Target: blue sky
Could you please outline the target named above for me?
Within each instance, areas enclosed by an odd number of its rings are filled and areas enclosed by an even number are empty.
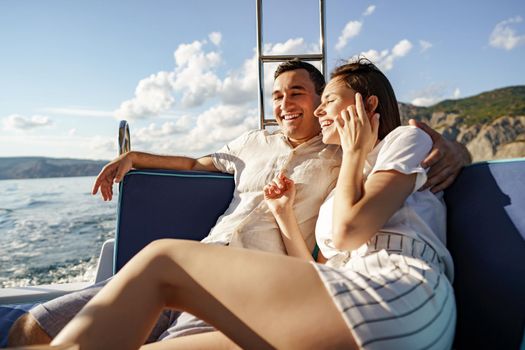
[[[72,1],[68,0],[0,0],[0,156],[38,156],[107,159],[115,157],[118,121],[125,118],[131,123],[132,149],[165,154],[203,155],[213,151],[243,132],[257,127],[255,0],[195,0],[191,1],[153,0]],[[438,1],[422,0],[374,1],[326,0],[327,63],[330,70],[341,60],[363,53],[378,64],[390,79],[400,101],[427,106],[444,99],[465,97],[505,86],[525,84],[525,6],[523,0],[481,1]],[[318,45],[317,0],[265,0],[264,5],[264,39],[267,52],[274,53],[314,52]],[[271,82],[271,66],[267,66],[267,87]]]

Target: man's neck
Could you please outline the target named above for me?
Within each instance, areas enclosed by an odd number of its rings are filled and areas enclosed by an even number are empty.
[[[313,136],[303,139],[293,139],[289,137],[287,137],[287,139],[290,145],[294,148],[298,147],[298,146],[307,142],[317,136],[318,135],[311,135]]]

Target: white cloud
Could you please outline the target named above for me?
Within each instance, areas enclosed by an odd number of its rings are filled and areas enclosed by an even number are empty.
[[[362,26],[363,23],[359,21],[351,21],[346,24],[346,25],[338,39],[336,46],[335,45],[336,50],[340,50],[344,48],[347,44],[350,39],[357,36],[360,33]]]
[[[210,33],[209,36],[208,36],[210,40],[214,45],[219,46],[221,42],[222,38],[222,34],[219,32],[214,32]]]
[[[416,106],[426,106],[424,107],[430,106],[436,104],[439,100],[439,98],[433,96],[431,97],[419,97],[412,100],[411,103],[412,104]]]
[[[49,107],[42,109],[50,113],[68,115],[91,117],[107,117],[115,114],[119,119],[140,120],[142,128],[132,128],[132,148],[156,153],[179,154],[199,156],[215,151],[244,132],[257,128],[258,121],[257,100],[257,66],[255,54],[244,62],[240,68],[219,76],[218,69],[223,62],[219,51],[212,43],[220,44],[219,36],[212,34],[205,40],[179,45],[174,52],[174,70],[160,71],[138,81],[133,98],[123,101],[119,109],[113,112],[79,107]],[[54,141],[56,150],[68,150],[74,154],[82,154],[91,158],[112,158],[116,155],[117,147],[115,138],[101,136],[87,137],[80,135],[74,127],[63,131],[61,138]],[[268,54],[316,53],[320,50],[318,44],[308,43],[302,38],[293,38],[283,42],[265,44],[264,51]],[[2,122],[10,128],[29,128],[52,124],[49,118],[36,116],[32,118],[20,116],[9,116]],[[277,64],[265,64],[265,93],[271,94],[274,70]],[[180,110],[197,106],[206,103],[205,108],[200,108],[194,113],[188,112],[180,116]],[[160,115],[164,116],[162,122],[148,124],[143,120]]]
[[[206,150],[217,149],[247,131],[257,128],[257,110],[240,106],[226,105],[220,105],[211,108],[198,116],[195,127],[186,135],[186,147],[191,151],[202,151]]]
[[[59,107],[49,107],[45,108],[38,109],[46,113],[62,115],[76,116],[85,117],[111,117],[114,115],[114,111],[110,111],[96,110],[84,108],[73,108],[65,107],[67,108]]]
[[[297,53],[297,52],[306,53],[319,52],[319,48],[318,44],[312,44],[306,43],[303,38],[295,38],[289,39],[286,42],[273,44],[269,43],[265,44],[264,51],[266,54],[281,55]]]
[[[174,78],[174,73],[162,71],[148,77],[140,81],[135,91],[135,97],[130,100],[124,101],[119,108],[115,112],[116,119],[126,119],[130,120],[139,119],[143,119],[166,111],[171,108],[174,102],[173,92]]]
[[[204,41],[195,41],[190,44],[180,44],[174,54],[176,65],[174,87],[175,91],[182,92],[182,105],[187,108],[202,105],[206,99],[214,97],[220,89],[221,81],[213,71],[222,61],[220,53],[213,51],[205,53],[203,49]]]
[[[393,56],[398,57],[402,57],[406,55],[411,49],[413,45],[412,44],[409,40],[405,39],[403,39],[395,45],[392,51]]]
[[[52,122],[47,116],[35,115],[31,117],[27,117],[17,114],[13,114],[3,119],[4,130],[28,130],[36,128],[48,126],[52,124]]]
[[[94,136],[85,140],[86,145],[92,152],[91,157],[96,158],[102,156],[102,158],[106,158],[110,155],[117,156],[117,143],[115,139],[107,137],[99,136]]]
[[[171,121],[167,121],[158,127],[155,123],[151,123],[148,127],[146,127],[139,129],[134,133],[134,137],[136,137],[140,140],[147,141],[152,141],[159,138],[171,136],[185,133],[191,129],[192,123],[192,118],[186,115],[178,118],[175,122]]]
[[[407,39],[403,39],[396,44],[391,50],[385,49],[379,52],[379,51],[372,49],[361,53],[361,55],[366,57],[380,68],[381,70],[386,71],[393,69],[394,61],[407,55],[411,50],[413,46],[411,42]]]
[[[245,60],[241,69],[230,73],[223,81],[221,92],[221,97],[223,102],[229,104],[242,104],[257,101],[258,83],[257,60],[255,52],[250,59]],[[298,52],[305,53],[316,53],[320,50],[318,44],[309,44],[302,38],[289,39],[285,42],[276,44],[266,43],[262,51],[267,55],[280,55],[293,54]],[[276,63],[269,63],[264,65],[265,78],[264,85],[266,96],[270,92],[273,84],[273,74],[278,64]]]
[[[174,53],[175,65],[174,71],[161,71],[144,79],[139,82],[135,92],[135,97],[122,103],[120,107],[115,112],[117,119],[141,119],[159,115],[170,110],[175,104],[175,93],[178,92],[182,94],[180,101],[183,107],[193,107],[201,105],[207,99],[215,96],[220,88],[221,82],[213,71],[222,61],[220,53],[213,51],[205,52],[203,48],[207,41],[195,41],[189,44],[180,44]],[[215,45],[219,45],[222,37],[219,32],[213,32],[208,36]]]
[[[186,154],[196,156],[201,156],[215,151],[244,132],[257,128],[257,110],[249,107],[229,105],[217,105],[203,112],[195,118],[188,117],[183,123],[187,123],[184,130],[178,129],[176,123],[167,122],[160,126],[152,124],[133,133],[131,138],[133,146],[143,150],[157,153],[180,154]]]
[[[433,44],[427,41],[423,40],[419,40],[420,48],[420,52],[424,52],[431,48],[433,45]]]
[[[217,70],[223,62],[220,53],[208,45],[206,40],[179,45],[174,53],[175,66],[172,72],[159,72],[139,82],[134,98],[124,102],[116,113],[119,119],[131,119],[147,118],[162,114],[166,115],[173,114],[173,109],[176,105],[179,110],[188,109],[211,102],[218,97],[225,105],[253,105],[257,100],[257,64],[255,52],[251,58],[245,60],[242,66],[238,69],[230,71],[222,77],[218,75]],[[293,38],[283,42],[274,44],[270,43],[265,44],[264,52],[268,54],[319,53],[318,44],[307,43],[303,38]],[[273,81],[273,73],[278,63],[270,63],[264,65],[265,77],[264,85],[266,93],[271,92]],[[210,41],[220,42],[220,33],[211,33],[209,37]]]
[[[449,86],[448,88],[445,84],[436,83],[428,86],[413,94],[414,97],[411,101],[412,104],[418,106],[430,106],[435,104],[447,98],[456,99],[460,98],[461,92],[458,87],[451,91]]]
[[[228,104],[243,104],[257,100],[257,83],[258,85],[257,60],[255,54],[252,58],[245,60],[241,69],[239,70],[233,71],[223,80],[221,88],[221,100]]]
[[[372,14],[375,10],[376,6],[374,5],[370,5],[370,7],[369,5],[363,14],[363,16],[368,16]]]
[[[442,100],[445,95],[445,91],[446,87],[442,84],[436,84],[432,84],[420,90],[413,94],[416,97],[411,100],[411,104],[418,106],[429,106],[434,104]]]
[[[511,50],[520,45],[525,44],[525,35],[518,35],[512,27],[513,24],[520,23],[522,22],[522,18],[518,15],[517,17],[511,18],[498,23],[493,30],[489,38],[489,43],[492,47],[505,49],[506,50]]]

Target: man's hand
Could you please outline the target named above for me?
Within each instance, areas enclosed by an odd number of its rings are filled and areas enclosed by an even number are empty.
[[[94,184],[92,191],[93,195],[97,194],[99,188],[104,201],[111,200],[113,195],[113,183],[119,183],[123,178],[126,173],[131,169],[133,165],[130,152],[122,155],[105,165],[97,177]]]
[[[426,132],[431,138],[433,142],[433,147],[428,156],[423,160],[421,165],[425,168],[431,167],[428,173],[428,178],[426,184],[419,190],[424,190],[430,187],[433,194],[443,190],[451,185],[463,167],[471,163],[471,156],[465,146],[457,142],[448,140],[440,134],[424,123],[410,118],[409,125],[416,126]]]

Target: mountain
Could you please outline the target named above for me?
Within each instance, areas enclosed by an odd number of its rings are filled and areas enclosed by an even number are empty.
[[[40,157],[0,157],[0,179],[44,178],[55,177],[93,176],[98,174],[107,161],[97,160],[69,159],[64,159]]]
[[[454,100],[446,100],[429,107],[419,107],[408,104],[400,103],[400,110],[403,125],[411,118],[425,122],[448,138],[465,144],[472,155],[473,161],[477,161],[518,157],[525,157],[525,86],[513,86],[494,90],[470,97]]]

